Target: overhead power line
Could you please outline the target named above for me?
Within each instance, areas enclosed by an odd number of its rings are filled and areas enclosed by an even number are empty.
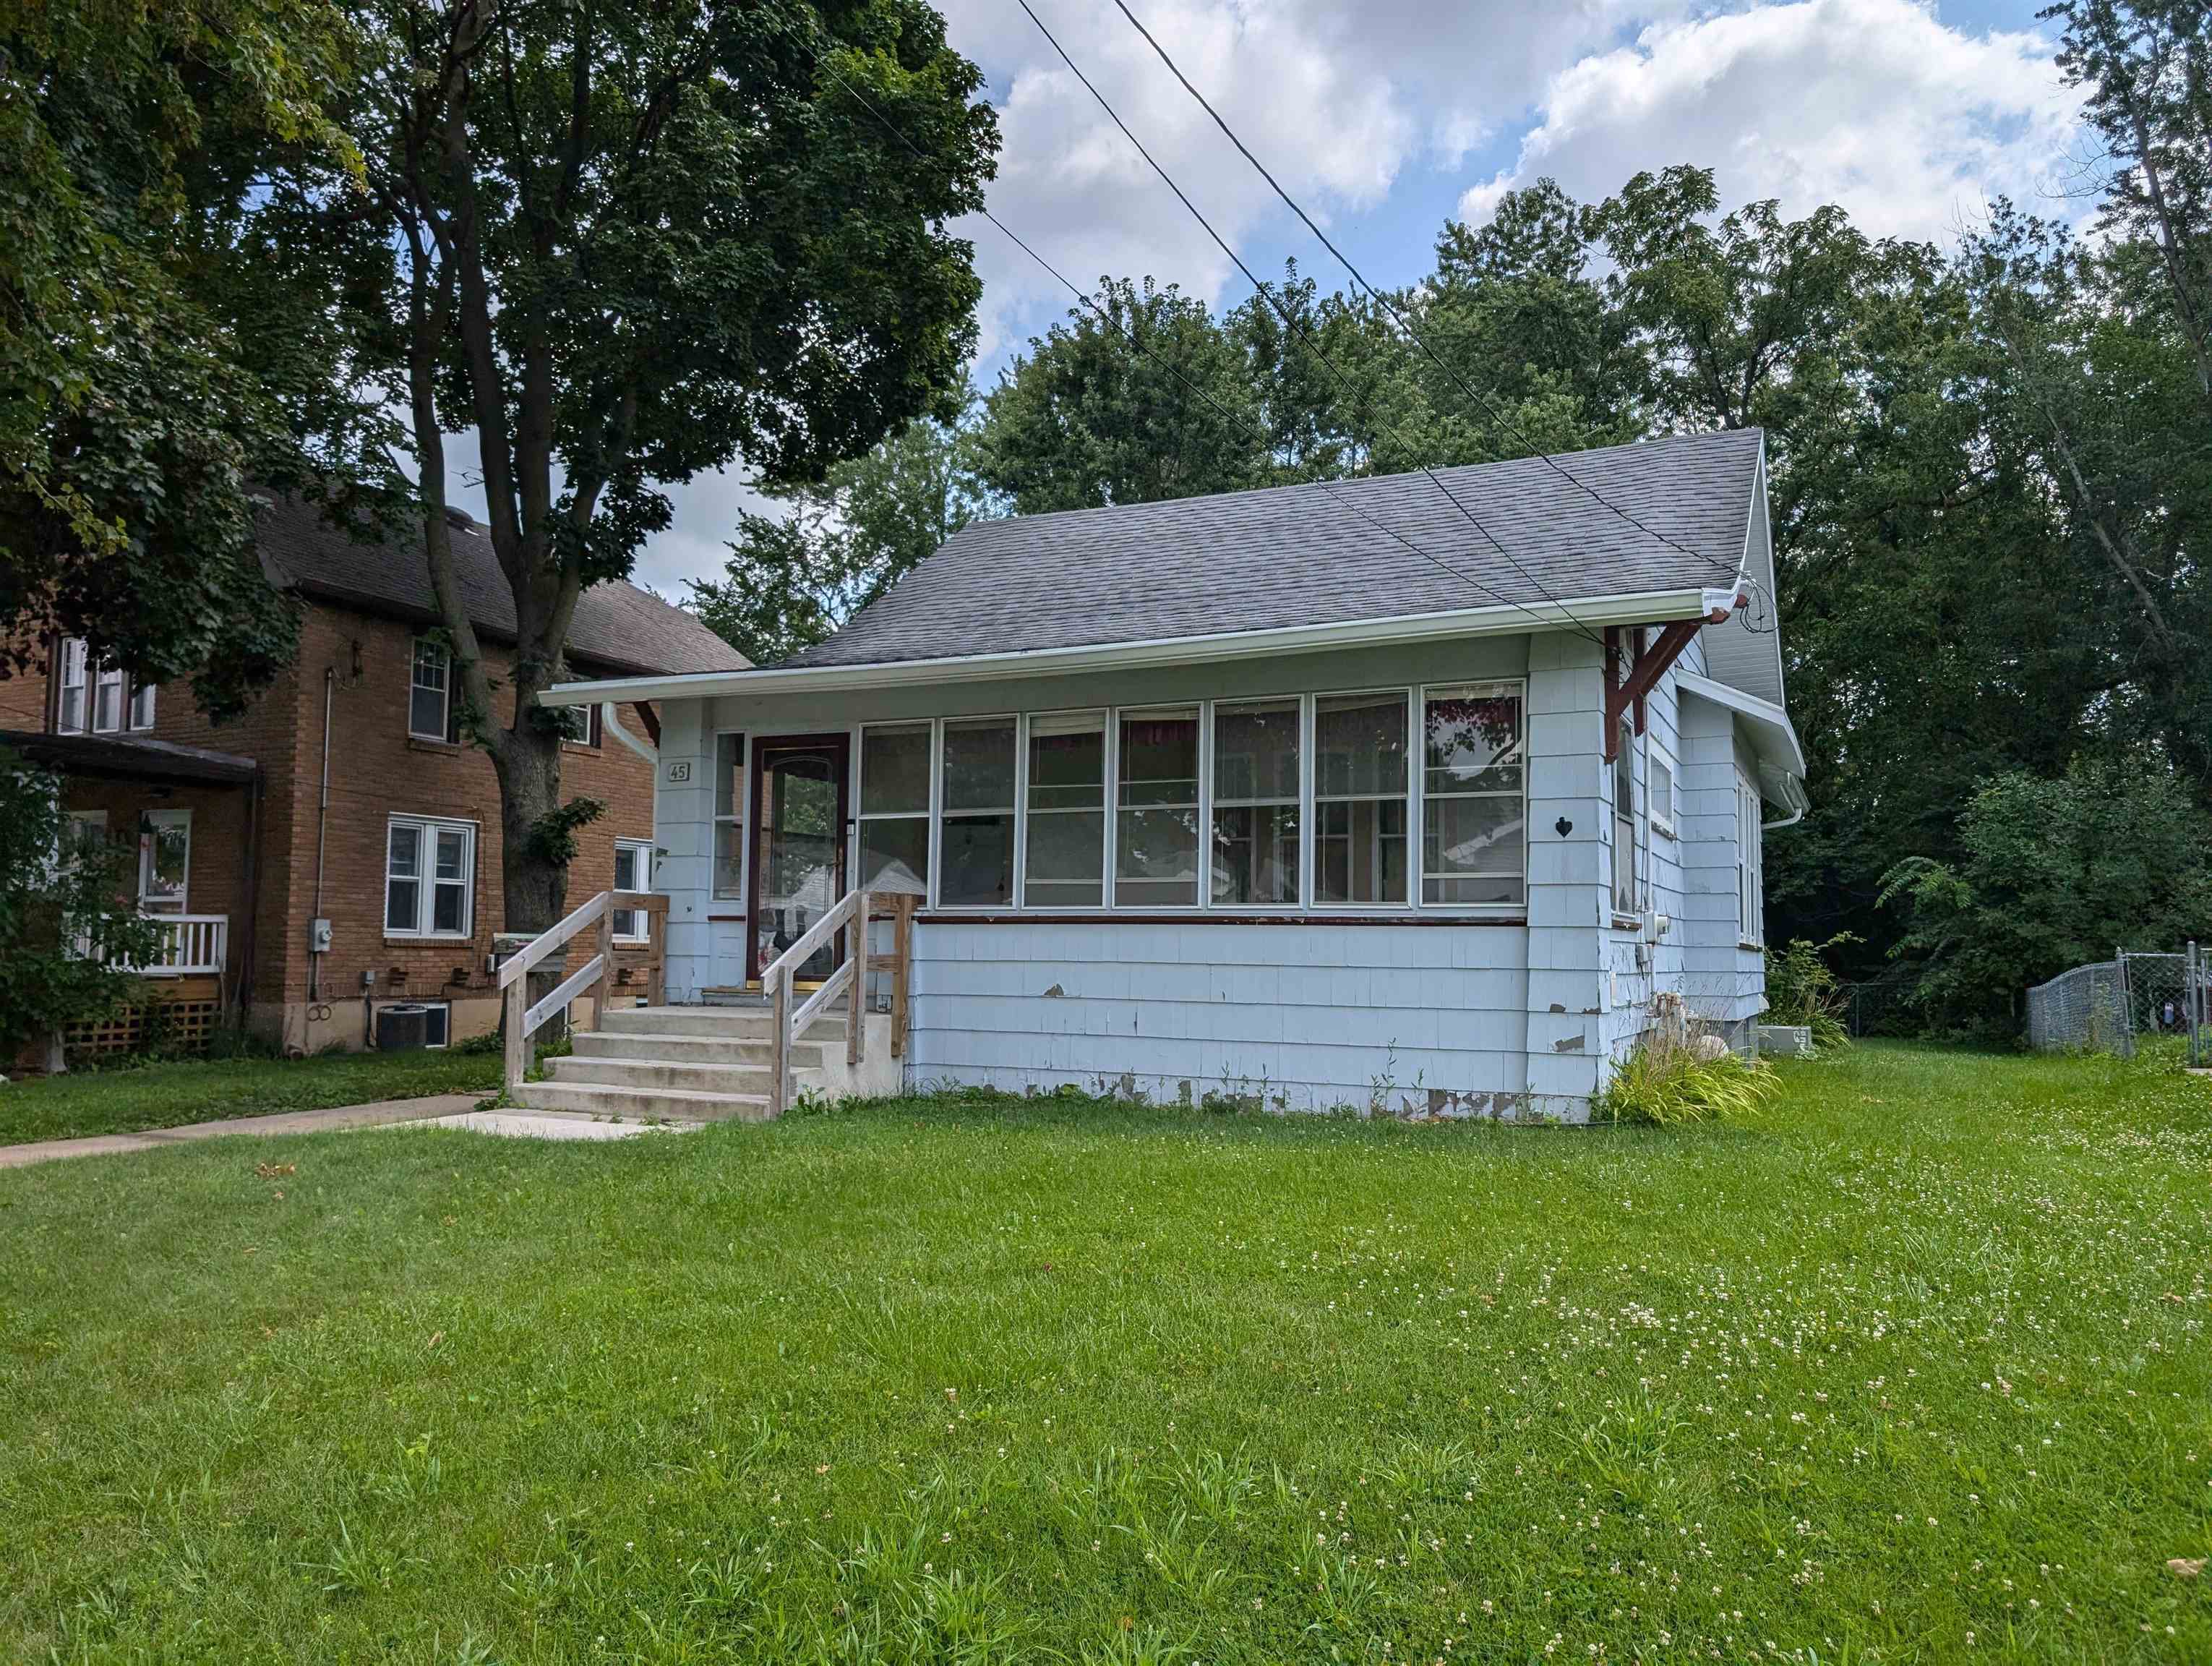
[[[1094,296],[1078,287],[987,206],[976,211],[1083,305],[1120,333],[1143,356],[1170,374],[1190,392],[1206,402],[1224,420],[1233,423],[1238,419],[1211,391],[1186,376],[1179,367],[1153,351],[1133,331],[1121,325]],[[1327,500],[1363,520],[1419,556],[1501,605],[1512,608],[1547,629],[1560,623],[1517,602],[1443,560],[1334,489],[1336,483],[1318,478],[1305,483],[1322,492]],[[825,73],[848,92],[885,131],[922,161],[929,160],[926,154],[857,88],[841,75],[817,48],[817,62]],[[1588,634],[1589,629],[1561,608],[1566,620]]]
[[[1735,577],[1738,569],[1709,553],[1688,548],[1619,506],[1535,446],[1492,400],[1427,345],[1391,300],[1374,286],[1281,185],[1184,73],[1123,0],[1114,3],[1175,76],[1261,178],[1353,278],[1354,282],[1388,312],[1410,341],[1491,418],[1549,468],[1626,523],[1663,544]]]
[[[1147,163],[1281,319],[1292,338],[1336,377],[1340,384],[1356,398],[1357,391],[1351,379],[1293,316],[1189,198],[1176,180],[1152,154],[1071,56],[1027,0],[1017,2],[1065,64]],[[1416,467],[1504,561],[1544,599],[1560,610],[1572,625],[1602,650],[1603,639],[1577,617],[1532,573],[1522,564],[1426,464],[1416,464]],[[1383,425],[1411,450],[1403,430],[1387,422]]]

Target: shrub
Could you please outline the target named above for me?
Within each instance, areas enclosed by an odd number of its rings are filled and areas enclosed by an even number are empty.
[[[1710,1045],[1714,1037],[1694,1037],[1677,1041],[1662,1031],[1650,1033],[1616,1068],[1612,1080],[1594,1102],[1594,1116],[1600,1121],[1662,1127],[1750,1118],[1776,1091],[1776,1079],[1770,1067]]]
[[[1767,1022],[1809,1028],[1816,1051],[1849,1044],[1849,1032],[1843,1018],[1844,1001],[1839,981],[1824,958],[1828,952],[1862,940],[1854,933],[1844,933],[1819,944],[1794,939],[1783,951],[1766,951]]]

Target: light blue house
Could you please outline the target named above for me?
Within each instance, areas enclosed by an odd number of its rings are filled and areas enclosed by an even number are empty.
[[[971,524],[827,642],[778,667],[570,686],[561,701],[654,701],[659,714],[656,889],[669,898],[667,980],[672,1004],[732,1000],[852,886],[905,879],[927,889],[913,931],[908,1083],[1262,1096],[1270,1104],[1581,1117],[1612,1067],[1678,996],[1687,1013],[1742,1043],[1763,1005],[1760,835],[1802,812],[1804,762],[1784,707],[1760,434],[1739,430],[1504,464]],[[822,978],[837,964],[833,945],[803,970]]]

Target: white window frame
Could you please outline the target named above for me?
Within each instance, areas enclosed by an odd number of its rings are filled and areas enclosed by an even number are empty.
[[[1529,776],[1532,769],[1528,684],[1525,678],[1494,678],[1423,684],[1415,690],[1414,750],[1409,756],[1409,783],[1421,820],[1409,830],[1409,839],[1418,842],[1410,854],[1415,897],[1422,911],[1438,914],[1519,918],[1527,914],[1531,838],[1528,825]],[[1425,708],[1431,695],[1474,695],[1510,693],[1520,704],[1520,800],[1522,832],[1521,878],[1523,897],[1519,903],[1434,903],[1426,900],[1426,755]],[[1440,794],[1439,797],[1503,797],[1502,793]]]
[[[617,837],[614,842],[615,853],[614,882],[611,889],[643,893],[651,891],[656,848],[651,841]],[[616,941],[627,944],[642,944],[649,941],[649,917],[645,910],[633,909],[615,909],[613,936]],[[621,885],[619,872],[621,855],[626,851],[642,860],[643,883],[625,886]],[[630,923],[630,930],[623,929],[626,918]]]
[[[56,712],[56,732],[66,734],[88,733],[91,710],[91,681],[88,648],[83,638],[64,638],[59,648],[59,692]],[[76,712],[73,719],[70,708],[71,694],[76,696]]]
[[[1637,764],[1639,751],[1632,714],[1624,712],[1618,723],[1615,757],[1607,763],[1610,841],[1612,860],[1606,879],[1611,918],[1623,929],[1631,922],[1639,924],[1650,892],[1642,860],[1649,848],[1648,792],[1639,791]],[[1627,856],[1631,897],[1629,906],[1623,906],[1616,881],[1620,854],[1619,846],[1625,822],[1630,842]],[[1618,801],[1625,769],[1630,800],[1625,818]]]
[[[139,912],[162,916],[180,916],[189,913],[189,885],[191,863],[192,811],[189,808],[167,807],[144,812],[147,831],[140,844],[137,901]],[[184,874],[173,904],[166,898],[157,902],[149,896],[149,886],[153,876],[159,840],[158,829],[167,826],[182,827],[185,837]]]
[[[64,811],[59,834],[61,843],[53,854],[52,872],[58,873],[65,858],[80,858],[88,848],[106,850],[108,830],[108,812],[103,809]]]
[[[1310,868],[1313,819],[1311,754],[1313,707],[1311,696],[1301,693],[1279,693],[1270,695],[1244,695],[1204,702],[1203,741],[1206,772],[1200,783],[1205,816],[1201,824],[1200,906],[1231,913],[1285,915],[1304,910],[1312,892]],[[1215,820],[1222,808],[1279,807],[1286,801],[1278,797],[1218,799],[1217,727],[1221,708],[1239,708],[1288,704],[1296,713],[1297,779],[1294,798],[1288,800],[1297,814],[1298,893],[1286,903],[1215,902],[1212,885]]]
[[[129,682],[121,668],[102,665],[96,667],[93,672],[88,726],[90,733],[105,734],[125,733],[129,718]],[[113,721],[102,721],[102,707],[111,690],[114,699]]]
[[[1109,708],[1107,756],[1108,862],[1103,905],[1109,911],[1135,914],[1195,914],[1202,911],[1210,882],[1208,832],[1210,818],[1211,701],[1194,699],[1147,702]],[[1121,769],[1120,728],[1123,721],[1174,716],[1190,712],[1196,727],[1195,769],[1196,848],[1194,864],[1195,891],[1189,903],[1121,903],[1115,899],[1118,885],[1118,826],[1123,807],[1120,802]],[[1181,806],[1139,806],[1138,809]],[[1132,883],[1147,883],[1137,878]]]
[[[130,731],[140,733],[149,731],[155,727],[156,716],[155,702],[158,684],[145,684],[131,686],[126,705],[126,722]]]
[[[384,845],[384,886],[380,900],[382,935],[387,939],[450,942],[471,940],[474,935],[479,842],[477,823],[471,819],[393,812],[387,816]],[[442,831],[460,831],[465,839],[463,926],[459,931],[436,931],[429,927],[435,916],[435,893],[441,882],[435,877],[437,835]],[[396,928],[390,924],[391,830],[404,824],[420,830],[416,923],[413,929]]]
[[[1379,687],[1316,690],[1304,696],[1306,729],[1310,740],[1303,783],[1307,826],[1304,836],[1307,873],[1301,885],[1308,912],[1322,916],[1415,912],[1418,907],[1419,857],[1413,843],[1420,837],[1419,689],[1410,684]],[[1318,859],[1322,803],[1382,801],[1366,795],[1331,795],[1324,800],[1318,791],[1318,702],[1323,699],[1393,696],[1403,700],[1406,720],[1406,787],[1401,799],[1406,807],[1406,870],[1407,897],[1396,902],[1321,902]]]
[[[1737,802],[1737,865],[1739,915],[1739,946],[1748,950],[1764,947],[1763,915],[1763,887],[1762,802],[1756,787],[1739,769],[1735,775]]]
[[[416,635],[410,639],[410,676],[407,714],[407,733],[410,738],[447,744],[452,729],[453,664],[450,650],[428,635]],[[432,685],[416,681],[425,649],[437,654],[442,679],[437,690],[441,696],[441,719],[434,734],[415,727],[415,696],[418,690],[429,689]]]
[[[1646,817],[1651,833],[1674,840],[1679,838],[1679,819],[1680,769],[1674,754],[1659,739],[1656,729],[1648,730],[1645,739],[1645,784]],[[1654,786],[1654,762],[1667,772],[1668,787],[1663,805]]]
[[[1036,818],[1029,801],[1030,785],[1030,751],[1036,722],[1097,718],[1101,745],[1100,819],[1100,901],[1094,904],[1053,903],[1033,905],[1053,914],[1106,915],[1112,912],[1115,804],[1116,714],[1115,708],[1094,705],[1052,708],[1021,714],[1018,782],[1020,821],[1016,892],[1018,907],[1031,908],[1027,895],[1030,838]],[[1082,814],[1089,812],[1048,810],[1041,813],[1047,818],[1060,814]]]
[[[862,879],[866,824],[878,821],[917,820],[924,823],[927,901],[933,908],[937,903],[939,862],[938,816],[941,760],[941,720],[900,720],[856,725],[850,743],[848,873],[856,885]],[[865,755],[867,734],[872,731],[921,731],[927,736],[925,806],[921,811],[865,812]]]
[[[710,903],[745,904],[749,887],[752,841],[749,834],[752,824],[750,750],[747,731],[720,727],[711,733],[706,763],[711,808],[706,856],[708,896]],[[738,856],[736,894],[726,894],[718,888],[720,830],[725,824],[735,828]],[[725,813],[719,775],[722,740],[726,736],[737,741],[735,763],[737,813]]]
[[[959,714],[933,720],[931,800],[930,888],[933,906],[955,913],[993,913],[1018,906],[1026,854],[1025,835],[1026,807],[1022,800],[1026,784],[1027,726],[1019,712]],[[1003,903],[962,903],[942,901],[944,831],[947,819],[984,818],[1009,813],[1013,818],[1012,866],[1008,899]],[[950,727],[1006,725],[1012,730],[1014,755],[1013,802],[1009,811],[971,809],[949,810],[945,802],[945,735]]]

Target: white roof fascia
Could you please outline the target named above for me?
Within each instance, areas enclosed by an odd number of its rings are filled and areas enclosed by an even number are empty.
[[[1749,727],[1756,751],[1779,773],[1801,782],[1808,770],[1803,752],[1787,713],[1782,708],[1715,679],[1677,670],[1675,673],[1679,690],[1727,709]]]
[[[539,696],[547,706],[916,686],[1232,660],[1310,651],[1396,644],[1457,636],[1513,634],[1534,629],[1656,623],[1709,617],[1733,607],[1741,588],[1699,588],[1518,604],[1263,630],[851,666],[831,666],[673,674],[559,684]]]

